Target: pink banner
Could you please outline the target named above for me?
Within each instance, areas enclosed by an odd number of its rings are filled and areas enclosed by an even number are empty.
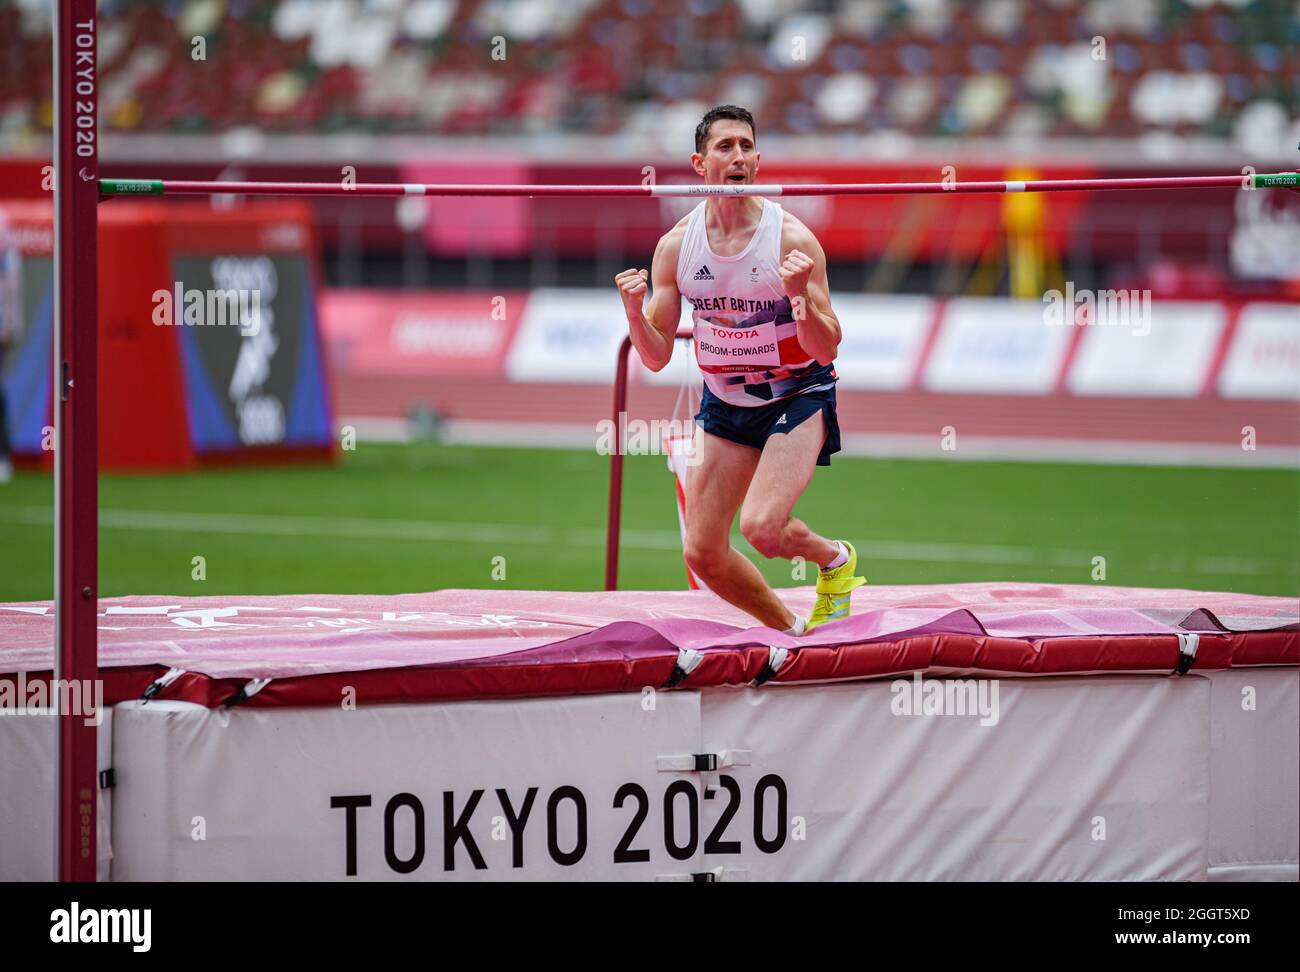
[[[402,292],[354,289],[336,289],[323,292],[320,303],[322,326],[335,368],[350,373],[373,375],[472,377],[501,377],[506,356],[528,296],[522,293]]]
[[[431,253],[452,255],[481,254],[502,257],[527,255],[534,245],[529,220],[529,202],[528,198],[492,197],[441,197],[433,203],[414,197],[397,205],[425,205],[424,238]],[[408,183],[471,183],[518,184],[532,181],[533,167],[521,162],[484,162],[471,163],[413,163],[399,166],[400,181]]]

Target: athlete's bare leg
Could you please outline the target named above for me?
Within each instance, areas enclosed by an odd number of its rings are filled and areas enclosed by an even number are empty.
[[[819,411],[791,431],[770,436],[765,444],[741,511],[740,531],[763,557],[791,559],[797,556],[820,567],[828,565],[839,555],[839,547],[833,542],[815,533],[801,520],[791,515],[795,505],[810,481],[826,435],[825,415]]]
[[[730,545],[730,529],[760,462],[760,451],[709,434],[701,429],[697,431],[696,448],[700,450],[698,464],[688,468],[686,492],[687,532],[684,549],[686,560],[692,571],[723,599],[757,618],[763,624],[783,631],[794,625],[795,618],[771,589],[756,566]]]

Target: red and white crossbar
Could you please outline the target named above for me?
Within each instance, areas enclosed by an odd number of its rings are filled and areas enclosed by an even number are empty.
[[[754,196],[836,196],[946,194],[988,194],[1030,192],[1239,188],[1300,188],[1300,172],[1261,174],[1248,173],[1231,175],[963,182],[763,185],[759,184],[535,185],[279,182],[192,181],[136,179],[100,179],[99,185],[101,196],[249,195],[380,196],[647,197]]]

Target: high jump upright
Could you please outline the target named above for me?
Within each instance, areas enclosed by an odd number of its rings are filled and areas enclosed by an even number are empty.
[[[55,194],[53,407],[54,411],[55,513],[54,537],[55,655],[51,700],[60,700],[59,684],[89,686],[98,677],[97,642],[97,282],[98,110],[96,0],[57,0],[54,30],[54,160]],[[97,870],[97,728],[85,715],[53,701],[58,714],[54,780],[55,804],[54,878],[63,881],[95,881]]]

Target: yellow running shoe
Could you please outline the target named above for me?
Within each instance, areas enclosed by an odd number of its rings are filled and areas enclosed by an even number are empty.
[[[853,589],[866,583],[866,578],[855,575],[857,566],[857,555],[854,546],[846,541],[841,541],[847,550],[848,558],[844,564],[832,570],[820,570],[816,586],[817,597],[814,609],[805,627],[805,633],[827,622],[847,618],[850,614],[850,593]]]

